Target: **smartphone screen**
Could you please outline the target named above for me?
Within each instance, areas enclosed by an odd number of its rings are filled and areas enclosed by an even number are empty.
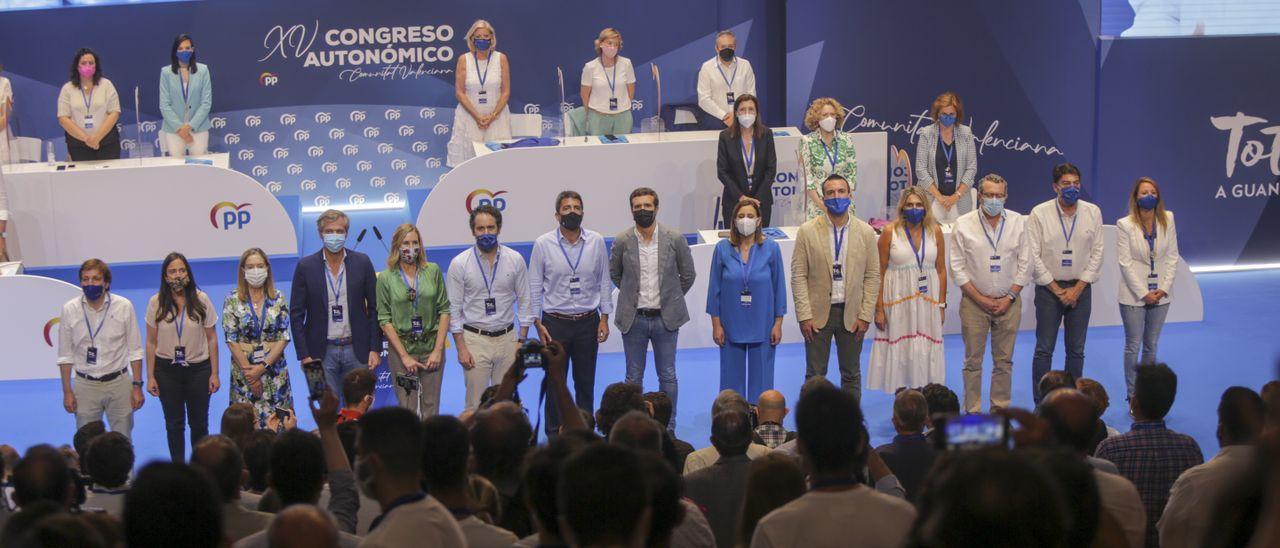
[[[309,399],[315,401],[320,400],[325,390],[327,385],[323,368],[320,361],[315,361],[302,366],[307,383],[309,394]]]
[[[1008,447],[1008,422],[1005,417],[993,415],[975,414],[964,415],[952,417],[947,420],[945,426],[946,447],[950,450],[962,450],[996,446],[1001,447]]]

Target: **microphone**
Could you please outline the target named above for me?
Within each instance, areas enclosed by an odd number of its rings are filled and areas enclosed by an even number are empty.
[[[377,240],[381,243],[385,250],[389,253],[389,249],[384,240],[378,228],[375,225],[371,227],[373,231]]]
[[[140,159],[142,156],[140,152],[143,142],[141,134],[140,107],[140,90],[139,86],[135,86],[134,92],[135,108],[135,137],[136,141],[133,156]]]
[[[356,239],[356,245],[352,249],[357,251],[359,246],[366,234],[367,229],[362,229],[358,235]]]

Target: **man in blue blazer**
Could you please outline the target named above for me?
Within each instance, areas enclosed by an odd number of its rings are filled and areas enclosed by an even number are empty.
[[[350,220],[344,212],[328,209],[317,220],[317,226],[324,243],[322,251],[299,259],[293,278],[290,308],[291,328],[296,353],[303,366],[320,359],[329,387],[342,399],[342,379],[349,372],[364,366],[373,371],[380,363],[381,341],[377,319],[376,302],[376,274],[368,255],[344,248]]]

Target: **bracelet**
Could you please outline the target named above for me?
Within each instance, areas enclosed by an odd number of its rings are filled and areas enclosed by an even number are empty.
[[[132,385],[139,388],[143,387],[145,384],[145,382],[141,380],[134,380],[133,382],[132,380]]]

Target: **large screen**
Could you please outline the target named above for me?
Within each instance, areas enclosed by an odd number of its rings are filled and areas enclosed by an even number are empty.
[[[1173,37],[1280,34],[1280,0],[1102,0],[1102,34],[1108,36],[1135,37]]]

